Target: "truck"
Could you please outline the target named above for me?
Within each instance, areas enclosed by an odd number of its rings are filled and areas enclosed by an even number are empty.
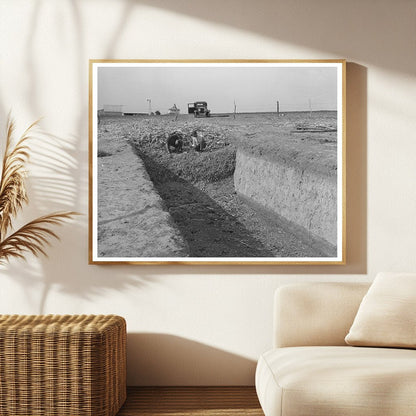
[[[203,101],[196,101],[198,102],[190,103],[188,105],[188,114],[194,114],[194,117],[210,117],[210,111],[208,108],[207,102]]]

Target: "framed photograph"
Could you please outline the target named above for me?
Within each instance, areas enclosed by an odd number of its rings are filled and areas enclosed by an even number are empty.
[[[231,60],[206,61],[90,60],[89,117],[90,206],[89,211],[89,260],[91,264],[131,263],[144,264],[345,264],[345,60]]]

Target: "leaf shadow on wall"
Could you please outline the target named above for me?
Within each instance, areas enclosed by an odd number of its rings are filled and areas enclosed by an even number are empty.
[[[220,25],[258,34],[266,38],[312,49],[316,58],[324,58],[315,53],[320,50],[324,54],[331,54],[340,58],[353,55],[355,60],[371,64],[383,68],[414,75],[414,60],[411,53],[403,53],[403,40],[398,25],[414,26],[414,2],[401,2],[400,7],[392,7],[390,0],[378,1],[376,8],[373,1],[350,2],[329,0],[299,0],[295,1],[279,0],[259,0],[255,2],[250,1],[232,0],[225,2],[218,0],[211,0],[208,5],[204,2],[190,2],[186,0],[169,1],[159,0],[126,0],[126,9],[133,3],[167,11]],[[277,55],[269,58],[282,59],[306,58],[303,56],[279,56],[279,49]],[[403,12],[406,7],[409,13]],[[233,55],[225,58],[235,58]],[[261,56],[256,58],[266,58]]]
[[[73,119],[74,134],[63,137],[62,133],[55,135],[38,130],[35,141],[31,142],[31,165],[36,173],[30,173],[28,183],[30,203],[21,216],[26,221],[52,211],[69,210],[81,211],[82,215],[72,221],[54,229],[61,238],[60,242],[52,240],[51,246],[46,249],[49,259],[41,258],[35,259],[28,255],[28,261],[13,261],[1,270],[0,273],[19,283],[25,296],[21,303],[27,304],[30,311],[37,310],[41,313],[55,313],[47,306],[48,297],[52,290],[75,295],[77,299],[90,299],[108,289],[121,291],[127,287],[144,287],[147,283],[146,277],[140,277],[126,266],[103,267],[91,266],[94,270],[90,273],[86,273],[88,247],[86,195],[88,190],[88,168],[87,159],[88,137],[88,100],[79,100],[77,119]],[[25,61],[25,87],[24,97],[33,120],[45,115],[46,125],[51,114],[44,114],[41,97],[45,88],[50,89],[42,75],[49,70],[47,62],[40,60],[36,47],[43,30],[41,26],[43,15],[50,10],[43,1],[32,2],[28,36],[26,40]],[[88,85],[88,72],[85,63],[85,35],[79,1],[70,0],[61,3],[58,9],[65,16],[65,24],[76,27],[76,54],[71,63],[71,82],[74,86],[73,91],[80,97],[85,97]],[[8,111],[5,104],[0,99],[0,109],[4,120]],[[63,40],[56,36],[50,40],[59,43]],[[121,33],[123,24],[121,21],[116,32]],[[16,313],[19,313],[19,305],[16,305]],[[79,314],[84,311],[79,307]],[[59,71],[54,73],[59,77]],[[65,313],[65,309],[58,312]]]
[[[127,357],[128,361],[127,370],[128,385],[145,385],[149,386],[166,385],[241,385],[243,379],[246,385],[254,385],[254,376],[256,361],[232,353],[181,337],[168,334],[154,333],[129,333],[127,337]]]

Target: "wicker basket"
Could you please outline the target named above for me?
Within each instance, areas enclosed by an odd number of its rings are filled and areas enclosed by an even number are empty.
[[[0,315],[0,415],[27,416],[33,415],[40,416],[114,416],[118,411],[126,399],[126,324],[123,318],[112,315],[50,315],[40,316]]]

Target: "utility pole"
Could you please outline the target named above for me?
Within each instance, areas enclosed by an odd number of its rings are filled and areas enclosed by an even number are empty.
[[[276,101],[276,111],[279,116],[280,110],[280,106],[279,101]]]

